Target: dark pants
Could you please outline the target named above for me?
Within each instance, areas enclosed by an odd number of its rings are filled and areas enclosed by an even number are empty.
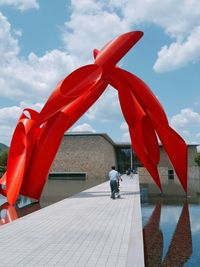
[[[111,194],[111,198],[115,199],[113,198],[115,198],[115,194],[118,190],[117,181],[115,180],[111,180],[110,182]]]

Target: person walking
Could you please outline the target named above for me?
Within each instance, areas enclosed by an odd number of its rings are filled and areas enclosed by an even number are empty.
[[[120,178],[120,174],[116,171],[115,166],[112,166],[112,170],[109,173],[110,184],[111,192],[111,198],[114,199],[115,199],[115,193],[119,194],[118,195],[118,197],[120,197],[119,193],[118,184],[118,179]]]

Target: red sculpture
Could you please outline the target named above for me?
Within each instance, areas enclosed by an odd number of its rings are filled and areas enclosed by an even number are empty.
[[[145,83],[134,75],[116,66],[117,62],[122,58],[143,35],[143,33],[139,31],[125,33],[111,41],[99,51],[95,49],[94,54],[95,59],[94,64],[84,66],[74,71],[58,84],[46,103],[40,113],[30,109],[25,109],[19,119],[12,138],[8,160],[7,171],[0,181],[2,186],[1,193],[6,196],[9,203],[14,204],[19,194],[35,199],[39,199],[51,166],[62,139],[64,132],[72,126],[89,108],[100,96],[109,84],[118,90],[119,98],[121,106],[125,119],[128,124],[133,148],[141,162],[143,163],[161,190],[161,186],[157,166],[159,162],[159,147],[157,137],[158,135],[171,161],[185,191],[187,191],[187,147],[183,139],[169,126],[167,118],[161,105]]]

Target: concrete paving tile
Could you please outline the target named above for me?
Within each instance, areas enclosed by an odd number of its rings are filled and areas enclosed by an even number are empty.
[[[121,199],[110,200],[109,183],[107,182],[77,194],[70,198],[61,201],[50,206],[28,215],[0,228],[0,237],[1,243],[0,258],[5,257],[10,260],[5,261],[5,266],[29,266],[54,266],[65,266],[69,267],[74,266],[93,266],[110,266],[131,266],[130,263],[134,264],[134,254],[139,261],[140,267],[144,267],[141,215],[139,188],[138,178],[132,179],[124,177],[120,187],[121,195]]]

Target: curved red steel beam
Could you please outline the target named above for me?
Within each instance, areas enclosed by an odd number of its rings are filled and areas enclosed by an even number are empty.
[[[149,172],[160,189],[162,191],[159,175],[157,169],[157,165],[159,162],[160,157],[159,152],[159,147],[155,131],[148,116],[140,105],[135,97],[129,88],[126,80],[123,80],[123,77],[119,77],[115,76],[114,72],[112,72],[112,80],[108,82],[118,90],[120,103],[123,114],[126,121],[129,126],[129,131],[133,148],[134,148],[135,152],[140,160]],[[114,80],[114,83],[111,81]]]
[[[54,115],[76,99],[81,96],[87,91],[94,87],[98,83],[102,77],[102,71],[103,71],[101,67],[93,64],[89,65],[86,65],[74,71],[63,80],[58,85],[53,92],[47,101],[36,121],[37,124],[40,124]]]
[[[17,126],[14,133],[11,145],[11,147],[8,159],[6,178],[6,187],[7,199],[10,204],[14,204],[19,194],[19,193],[25,170],[26,159],[27,155],[27,140],[25,130],[25,128],[22,122],[20,121]]]
[[[105,75],[106,74],[110,73],[115,66],[124,56],[139,40],[143,35],[143,32],[139,31],[135,31],[133,32],[129,32],[121,35],[108,43],[99,51],[98,50],[98,55],[96,52],[95,64],[102,67],[104,71]]]
[[[166,151],[178,177],[186,193],[187,191],[187,146],[185,142],[169,125],[167,118],[163,109],[161,105],[157,99],[153,94],[146,84],[140,79],[133,74],[119,68],[115,68],[112,73],[115,77],[115,79],[126,81],[130,89],[150,119],[152,124],[162,143],[165,150]]]
[[[37,143],[34,151],[32,157],[32,159],[25,175],[24,178],[20,193],[23,195],[36,199],[39,199],[51,166],[53,162],[55,156],[63,137],[64,132],[72,126],[89,108],[99,97],[104,91],[107,85],[103,82],[100,82],[94,86],[94,88],[79,97],[62,110],[48,120],[43,131],[42,132],[40,138]],[[37,174],[37,183],[35,182],[36,178]],[[30,184],[32,185],[30,188]]]
[[[6,192],[7,199],[10,204],[14,204],[19,194],[26,169],[28,165],[31,156],[34,143],[39,132],[39,127],[38,129],[34,127],[34,119],[39,113],[30,109],[25,109],[21,115],[19,119],[13,135],[8,157],[7,170],[4,180],[1,181],[1,185],[4,181],[4,187],[5,185],[7,189],[3,191]],[[24,113],[26,112],[28,113],[29,117]],[[5,183],[6,178],[6,185]]]
[[[109,83],[118,90],[121,107],[125,118],[129,126],[129,130],[133,147],[139,158],[152,176],[158,186],[161,189],[160,181],[157,169],[157,165],[159,161],[159,148],[156,134],[158,134],[170,158],[178,176],[186,192],[187,189],[187,165],[186,152],[187,148],[184,142],[175,131],[170,128],[164,111],[162,107],[148,87],[140,79],[128,72],[116,67],[116,65],[121,59],[136,43],[142,36],[144,32],[138,31],[123,34],[108,43],[100,50],[95,49],[94,54],[95,60],[94,64],[88,65],[77,69],[60,82],[53,92],[44,106],[40,113],[29,109],[24,110],[18,121],[11,143],[6,174],[1,178],[0,182],[5,188],[0,189],[1,194],[6,195],[10,204],[14,204],[17,198],[19,193],[29,197],[39,199],[52,163],[62,139],[64,132],[72,126],[88,109],[99,97],[104,91]],[[168,134],[171,138],[166,138]]]

